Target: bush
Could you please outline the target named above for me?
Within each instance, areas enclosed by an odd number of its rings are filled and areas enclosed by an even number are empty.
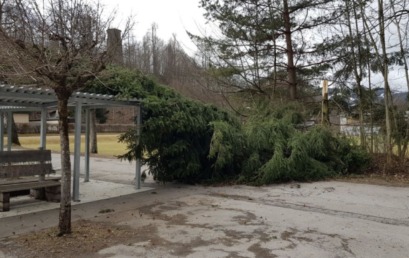
[[[213,178],[220,180],[227,177],[227,173],[215,174],[219,171],[213,167],[215,158],[209,158],[210,145],[214,130],[210,122],[221,121],[231,124],[239,125],[238,119],[212,105],[206,105],[183,97],[170,88],[158,84],[151,78],[136,71],[111,67],[98,79],[89,84],[89,88],[96,92],[115,95],[125,98],[141,98],[143,110],[142,117],[143,122],[142,135],[139,146],[136,146],[136,130],[131,130],[121,136],[119,140],[127,144],[128,152],[118,157],[129,160],[141,159],[143,165],[148,165],[151,173],[157,181],[163,182],[177,180],[194,183]]]
[[[261,185],[275,182],[319,180],[343,173],[359,172],[369,163],[369,155],[344,139],[337,138],[325,128],[317,126],[306,132],[301,132],[295,127],[303,121],[302,108],[294,102],[275,108],[267,102],[261,102],[256,106],[252,107],[245,121],[241,123],[237,117],[212,105],[206,105],[183,97],[166,86],[158,85],[153,79],[134,71],[113,68],[109,68],[99,80],[92,82],[91,88],[99,92],[127,97],[143,98],[143,124],[140,145],[136,146],[136,130],[131,130],[121,136],[119,141],[127,143],[128,151],[119,158],[133,160],[139,157],[144,165],[148,165],[156,181],[164,182],[178,180],[193,183],[237,181],[235,182]]]
[[[215,131],[212,140],[211,157],[216,157],[215,169],[230,169],[233,163],[238,174],[237,181],[241,183],[248,183],[260,185],[277,182],[296,181],[312,181],[332,177],[337,174],[360,172],[369,164],[369,155],[347,140],[335,137],[332,133],[323,127],[317,125],[307,132],[301,132],[296,129],[296,125],[302,121],[302,115],[298,112],[299,108],[295,103],[276,108],[264,107],[259,106],[255,115],[250,115],[245,124],[238,128],[223,122],[212,123]]]

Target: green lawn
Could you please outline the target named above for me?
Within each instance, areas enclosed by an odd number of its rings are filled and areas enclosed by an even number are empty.
[[[118,138],[120,134],[98,134],[98,153],[104,155],[113,156],[122,154],[126,152],[126,145],[118,142]],[[37,149],[40,144],[40,135],[19,135],[19,139],[21,144],[23,148],[32,149]],[[55,151],[60,151],[60,139],[59,135],[51,134],[52,135],[47,135],[46,148]],[[74,135],[71,133],[69,138],[70,144],[70,150],[72,154],[74,150]],[[85,148],[85,137],[86,136],[82,135],[81,140],[81,152],[84,152]],[[7,136],[5,139],[5,146],[7,143]]]

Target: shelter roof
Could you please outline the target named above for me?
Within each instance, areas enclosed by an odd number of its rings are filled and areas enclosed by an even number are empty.
[[[6,112],[7,111],[35,111],[43,109],[41,108],[46,108],[50,109],[57,108],[58,100],[54,91],[50,89],[21,87],[9,85],[0,85],[0,111]],[[82,108],[98,108],[121,107],[131,106],[135,107],[140,105],[140,99],[130,99],[126,100],[118,99],[112,95],[106,95],[82,92],[75,92],[70,98],[68,102],[68,107],[73,109],[78,101],[82,101]]]

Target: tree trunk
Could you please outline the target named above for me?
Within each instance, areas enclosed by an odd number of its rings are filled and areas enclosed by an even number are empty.
[[[91,121],[90,133],[91,135],[91,148],[90,152],[96,154],[98,153],[97,140],[96,120],[96,114],[95,109],[92,109],[90,113]]]
[[[373,115],[374,117],[373,110],[373,104],[372,97],[373,91],[372,93],[371,78],[371,74],[370,65],[368,62],[368,78],[369,92],[371,97],[370,104],[370,133],[371,137],[370,144],[370,153],[372,154],[374,151],[374,126]]]
[[[61,180],[62,184],[61,189],[60,216],[59,214],[59,236],[71,233],[71,166],[69,145],[68,128],[68,109],[67,105],[69,96],[61,96],[57,94],[58,96],[59,127],[60,138],[61,156],[61,163],[62,171],[61,176],[62,176]]]
[[[360,3],[361,12],[363,21],[367,30],[373,46],[375,50],[377,59],[380,64],[384,81],[384,90],[385,118],[386,129],[385,142],[385,147],[387,155],[387,164],[390,165],[392,160],[392,144],[391,139],[392,133],[391,116],[389,108],[390,108],[390,97],[389,95],[390,91],[388,81],[388,59],[386,51],[385,26],[384,12],[383,5],[383,0],[378,0],[378,17],[377,17],[379,29],[379,39],[381,43],[382,53],[378,50],[377,45],[367,21],[364,10],[364,4]]]
[[[405,72],[406,84],[409,91],[409,71],[408,64],[407,60],[405,56],[404,42],[402,37],[401,32],[400,20],[395,17],[393,22],[394,22],[397,29],[398,36],[399,40],[400,54],[402,58],[404,65],[404,70]],[[406,160],[406,154],[408,146],[409,138],[409,120],[407,117],[407,122],[405,136],[403,140],[403,150],[401,151],[399,156],[402,163],[403,164],[405,164]],[[391,0],[390,2],[390,6],[391,6],[394,13],[396,13],[394,4]],[[407,100],[408,100],[409,94],[406,99]]]
[[[358,21],[359,17],[357,13],[355,2],[352,2],[353,6],[353,11],[355,23],[355,31],[356,35],[353,33],[350,14],[350,10],[349,6],[351,3],[350,1],[346,1],[347,27],[348,25],[349,35],[351,39],[350,46],[350,50],[352,58],[354,74],[357,85],[358,97],[359,124],[360,134],[360,145],[362,149],[366,148],[365,130],[364,123],[363,101],[362,90],[362,84],[361,86],[362,78],[362,53],[361,46],[360,33],[358,25]],[[354,39],[358,36],[358,40]],[[357,54],[355,49],[357,46]]]
[[[386,49],[385,26],[384,17],[383,0],[378,0],[378,11],[379,31],[380,39],[382,50],[382,60],[383,72],[382,70],[384,81],[384,92],[385,90],[384,97],[385,105],[386,127],[386,136],[387,160],[387,164],[390,165],[392,161],[392,143],[391,139],[392,135],[392,131],[390,111],[390,104],[389,95],[390,91],[388,81],[388,59]]]
[[[21,146],[21,142],[20,144],[17,130],[17,127],[14,120],[14,118],[12,115],[12,120],[10,121],[7,120],[7,123],[11,122],[12,123],[12,127],[11,142],[16,145]],[[6,120],[8,117],[9,116],[6,116]]]
[[[296,100],[297,96],[297,85],[296,72],[296,68],[294,64],[294,54],[292,44],[292,38],[291,25],[290,14],[288,4],[288,0],[284,0],[283,2],[284,6],[283,14],[284,22],[285,34],[286,42],[287,61],[288,81],[290,93],[290,99],[292,100]]]
[[[21,146],[21,142],[20,144],[18,134],[17,130],[17,127],[14,120],[14,117],[12,117],[12,143],[17,145],[20,146]]]

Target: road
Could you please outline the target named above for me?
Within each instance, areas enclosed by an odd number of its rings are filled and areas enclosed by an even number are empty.
[[[130,228],[136,235],[125,243],[111,245],[96,252],[77,257],[184,257],[192,258],[213,257],[310,257],[320,258],[362,257],[375,258],[393,257],[400,258],[409,257],[409,188],[380,186],[331,181],[311,183],[276,185],[261,187],[237,186],[215,187],[191,186],[174,183],[165,185],[158,185],[150,179],[143,184],[156,190],[74,206],[73,219],[109,223]],[[58,209],[1,219],[0,239],[6,243],[15,233],[22,234],[58,225]],[[93,158],[91,179],[103,180],[131,185],[134,173],[134,165],[109,159]],[[115,209],[109,216],[96,216],[100,210],[105,208]],[[0,248],[0,257],[5,256],[4,249]]]

